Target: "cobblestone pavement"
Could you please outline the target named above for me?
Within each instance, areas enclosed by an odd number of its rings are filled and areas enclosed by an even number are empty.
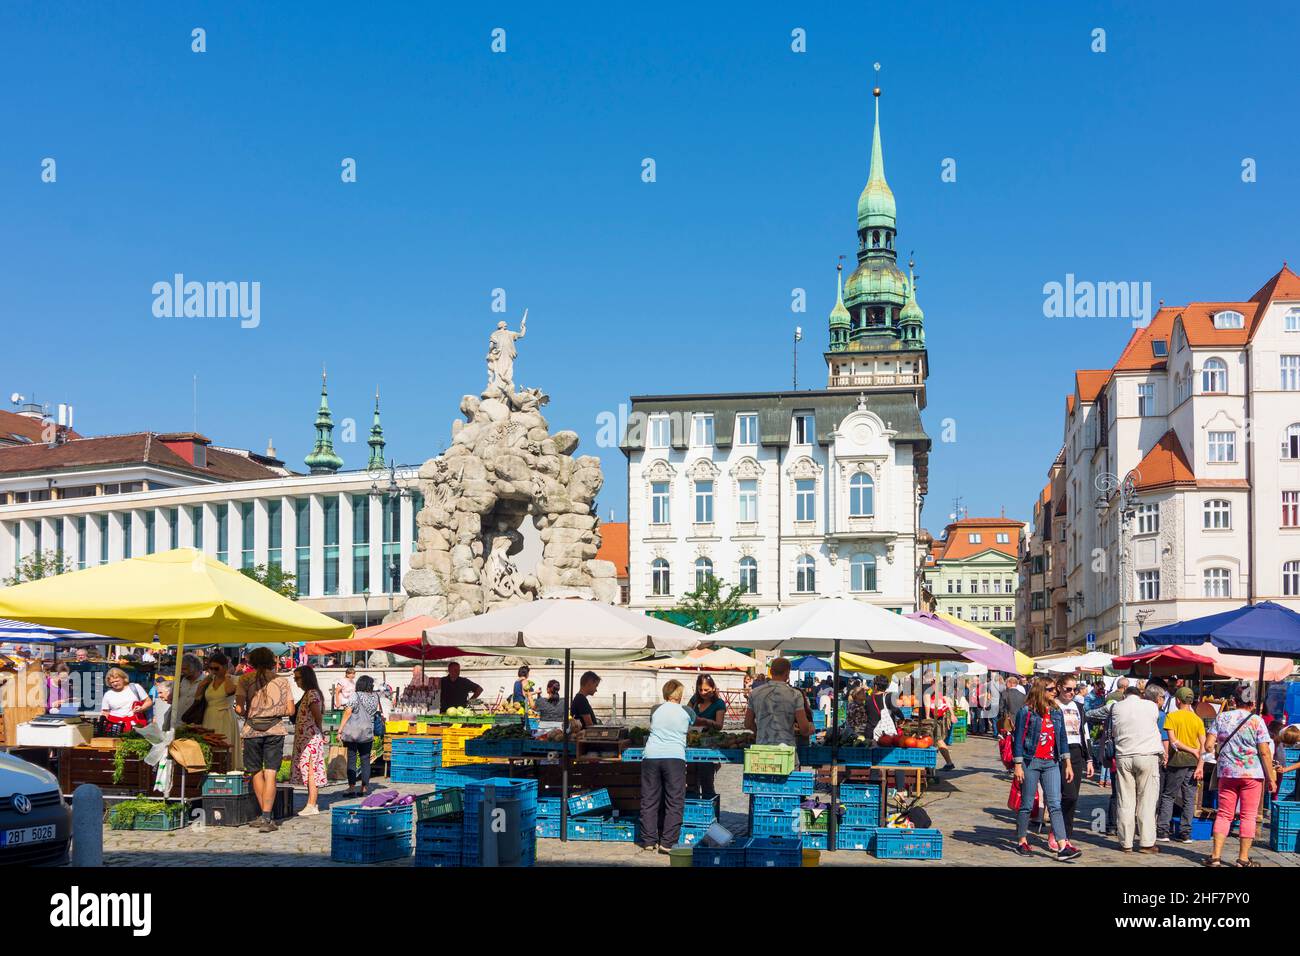
[[[1010,774],[1002,769],[992,739],[975,737],[952,748],[958,769],[941,774],[922,804],[945,836],[942,862],[878,860],[867,852],[822,852],[821,865],[880,866],[1123,866],[1156,867],[1199,865],[1209,851],[1209,841],[1188,844],[1160,843],[1160,854],[1123,854],[1114,838],[1092,833],[1089,823],[1097,812],[1105,812],[1110,791],[1085,781],[1078,808],[1075,841],[1085,854],[1076,863],[1062,864],[1049,857],[1045,847],[1046,833],[1031,840],[1039,853],[1023,859],[1014,852],[1014,818],[1006,808]],[[330,814],[324,811],[317,817],[294,817],[270,835],[246,828],[192,827],[168,833],[105,831],[105,862],[109,865],[149,866],[330,866]],[[640,852],[630,844],[538,840],[538,866],[668,866],[665,857]],[[718,774],[717,785],[722,798],[722,823],[738,835],[747,832],[747,798],[740,790],[740,767],[726,764]],[[1300,856],[1269,852],[1266,827],[1251,854],[1264,866],[1295,866]],[[327,811],[331,804],[347,800],[343,785],[335,784],[323,791],[320,805]],[[1224,859],[1235,859],[1237,840],[1229,838]],[[409,793],[429,789],[417,785],[399,785],[394,788]],[[411,866],[409,859],[378,865]],[[305,792],[298,792],[299,808],[305,801]]]

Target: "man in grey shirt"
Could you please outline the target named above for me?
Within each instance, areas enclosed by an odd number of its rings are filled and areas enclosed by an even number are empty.
[[[790,664],[789,659],[782,657],[772,662],[770,669],[771,678],[752,690],[745,716],[745,727],[755,733],[757,745],[785,744],[793,747],[797,744],[796,735],[807,739],[813,732],[811,721],[805,710],[805,699],[802,693],[789,684]]]

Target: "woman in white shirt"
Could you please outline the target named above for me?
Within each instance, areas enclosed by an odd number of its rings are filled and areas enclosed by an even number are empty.
[[[115,667],[106,672],[106,681],[109,688],[104,694],[102,700],[102,715],[107,725],[109,736],[118,736],[129,733],[136,728],[146,725],[149,721],[146,716],[154,702],[138,684],[130,683],[126,671]]]

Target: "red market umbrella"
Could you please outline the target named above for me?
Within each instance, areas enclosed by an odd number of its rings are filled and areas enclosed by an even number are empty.
[[[354,637],[346,640],[311,642],[306,644],[304,649],[308,655],[318,655],[359,651],[383,650],[405,657],[420,660],[436,660],[464,656],[479,656],[452,646],[429,643],[424,636],[425,629],[441,625],[443,621],[422,615],[400,621],[376,625],[356,631]]]
[[[1214,673],[1216,661],[1212,658],[1195,652],[1187,647],[1172,645],[1148,649],[1131,654],[1114,657],[1111,664],[1112,669],[1118,671],[1132,670],[1140,676],[1175,676],[1193,674],[1200,676],[1206,673]]]

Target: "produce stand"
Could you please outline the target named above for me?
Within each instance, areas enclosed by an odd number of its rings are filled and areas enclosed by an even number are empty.
[[[127,757],[122,760],[123,771],[119,779],[114,783],[116,740],[108,745],[65,748],[58,751],[58,776],[61,794],[70,798],[78,786],[88,783],[99,787],[108,799],[129,797],[152,793],[157,767],[147,764],[142,757]],[[208,772],[188,773],[179,764],[175,769],[168,794],[157,799],[178,800],[192,800],[202,797],[202,786],[209,773],[224,773],[230,770],[230,748],[211,745],[211,765]]]

